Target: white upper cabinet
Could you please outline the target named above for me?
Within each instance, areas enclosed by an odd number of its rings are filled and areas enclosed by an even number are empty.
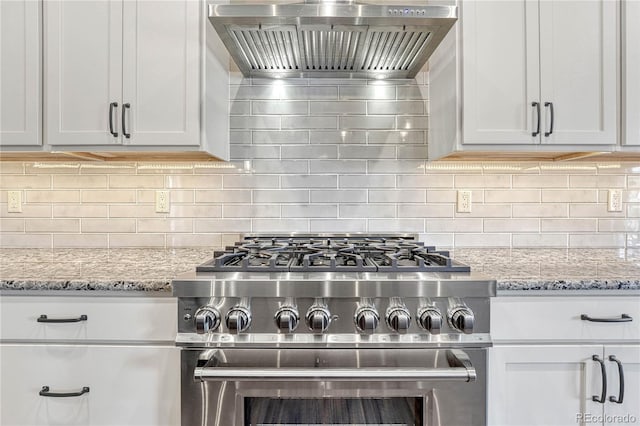
[[[624,135],[623,145],[640,145],[640,24],[640,1],[634,0],[628,0],[623,3],[623,74],[624,78],[623,87]]]
[[[45,3],[45,62],[46,68],[45,141],[59,151],[162,152],[192,152],[205,151],[222,159],[228,159],[228,54],[215,46],[222,45],[214,31],[208,31],[203,2],[188,0],[50,0]],[[212,54],[226,66],[209,68]],[[215,87],[216,97],[208,96]]]
[[[137,145],[199,145],[200,65],[199,39],[200,33],[199,11],[200,1],[125,1],[123,19],[123,89],[124,121],[121,127],[126,143]]]
[[[553,152],[600,151],[614,150],[618,143],[619,85],[618,20],[619,0],[525,0],[515,1],[493,0],[470,0],[453,2],[458,5],[460,18],[456,31],[448,35],[447,39],[457,39],[457,43],[445,40],[430,59],[430,159],[436,159],[459,151],[504,153],[509,152],[548,152],[551,159]],[[458,109],[451,109],[450,103],[455,103]]]
[[[618,29],[617,22],[618,2],[610,0],[570,1],[539,1],[540,15],[540,61],[541,101],[544,106],[542,143],[561,144],[616,144],[618,123],[617,82],[618,59],[617,48]]]
[[[464,129],[464,143],[477,144],[509,143],[518,144],[529,144],[539,142],[539,136],[533,136],[537,118],[532,102],[539,102],[539,61],[538,12],[537,1],[468,1],[463,4],[462,15],[463,59]]]
[[[14,1],[0,1],[0,146],[38,146],[42,144],[41,131],[41,21],[40,16],[41,2],[32,0],[18,0]]]
[[[122,4],[121,0],[75,1],[53,1],[45,2],[45,86],[46,90],[45,121],[46,142],[50,145],[107,145],[119,142],[118,117],[122,88]]]

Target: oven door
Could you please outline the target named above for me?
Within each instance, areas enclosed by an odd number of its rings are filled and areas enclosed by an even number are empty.
[[[182,350],[182,425],[248,426],[280,425],[484,425],[486,421],[486,360],[485,349],[273,349],[226,349]]]

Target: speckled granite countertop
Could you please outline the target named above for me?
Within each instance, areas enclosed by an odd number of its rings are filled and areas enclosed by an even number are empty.
[[[0,249],[0,290],[24,291],[55,290],[61,291],[84,290],[107,292],[131,291],[169,295],[171,290],[170,280],[181,273],[191,271],[199,264],[209,259],[213,254],[213,248],[185,249]],[[640,250],[596,249],[458,249],[452,254],[456,259],[471,266],[473,270],[498,279],[498,290],[502,293],[530,294],[537,291],[558,290],[606,291],[619,290],[640,290]]]

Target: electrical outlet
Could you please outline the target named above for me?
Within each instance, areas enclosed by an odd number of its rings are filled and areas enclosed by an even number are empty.
[[[608,212],[622,212],[622,190],[618,189],[608,189]]]
[[[156,193],[156,202],[155,211],[158,213],[169,213],[170,209],[169,191],[163,190],[157,190]]]
[[[457,190],[457,213],[470,213],[472,205],[472,195],[471,191],[467,190]]]
[[[8,191],[8,213],[18,213],[22,212],[22,196],[21,198],[22,192],[20,191]]]

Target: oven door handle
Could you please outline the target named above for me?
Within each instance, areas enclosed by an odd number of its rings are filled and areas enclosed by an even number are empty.
[[[195,369],[194,375],[196,380],[205,381],[306,381],[310,380],[333,381],[396,381],[450,380],[470,382],[475,381],[477,376],[475,368],[368,368],[256,368],[200,367]]]

